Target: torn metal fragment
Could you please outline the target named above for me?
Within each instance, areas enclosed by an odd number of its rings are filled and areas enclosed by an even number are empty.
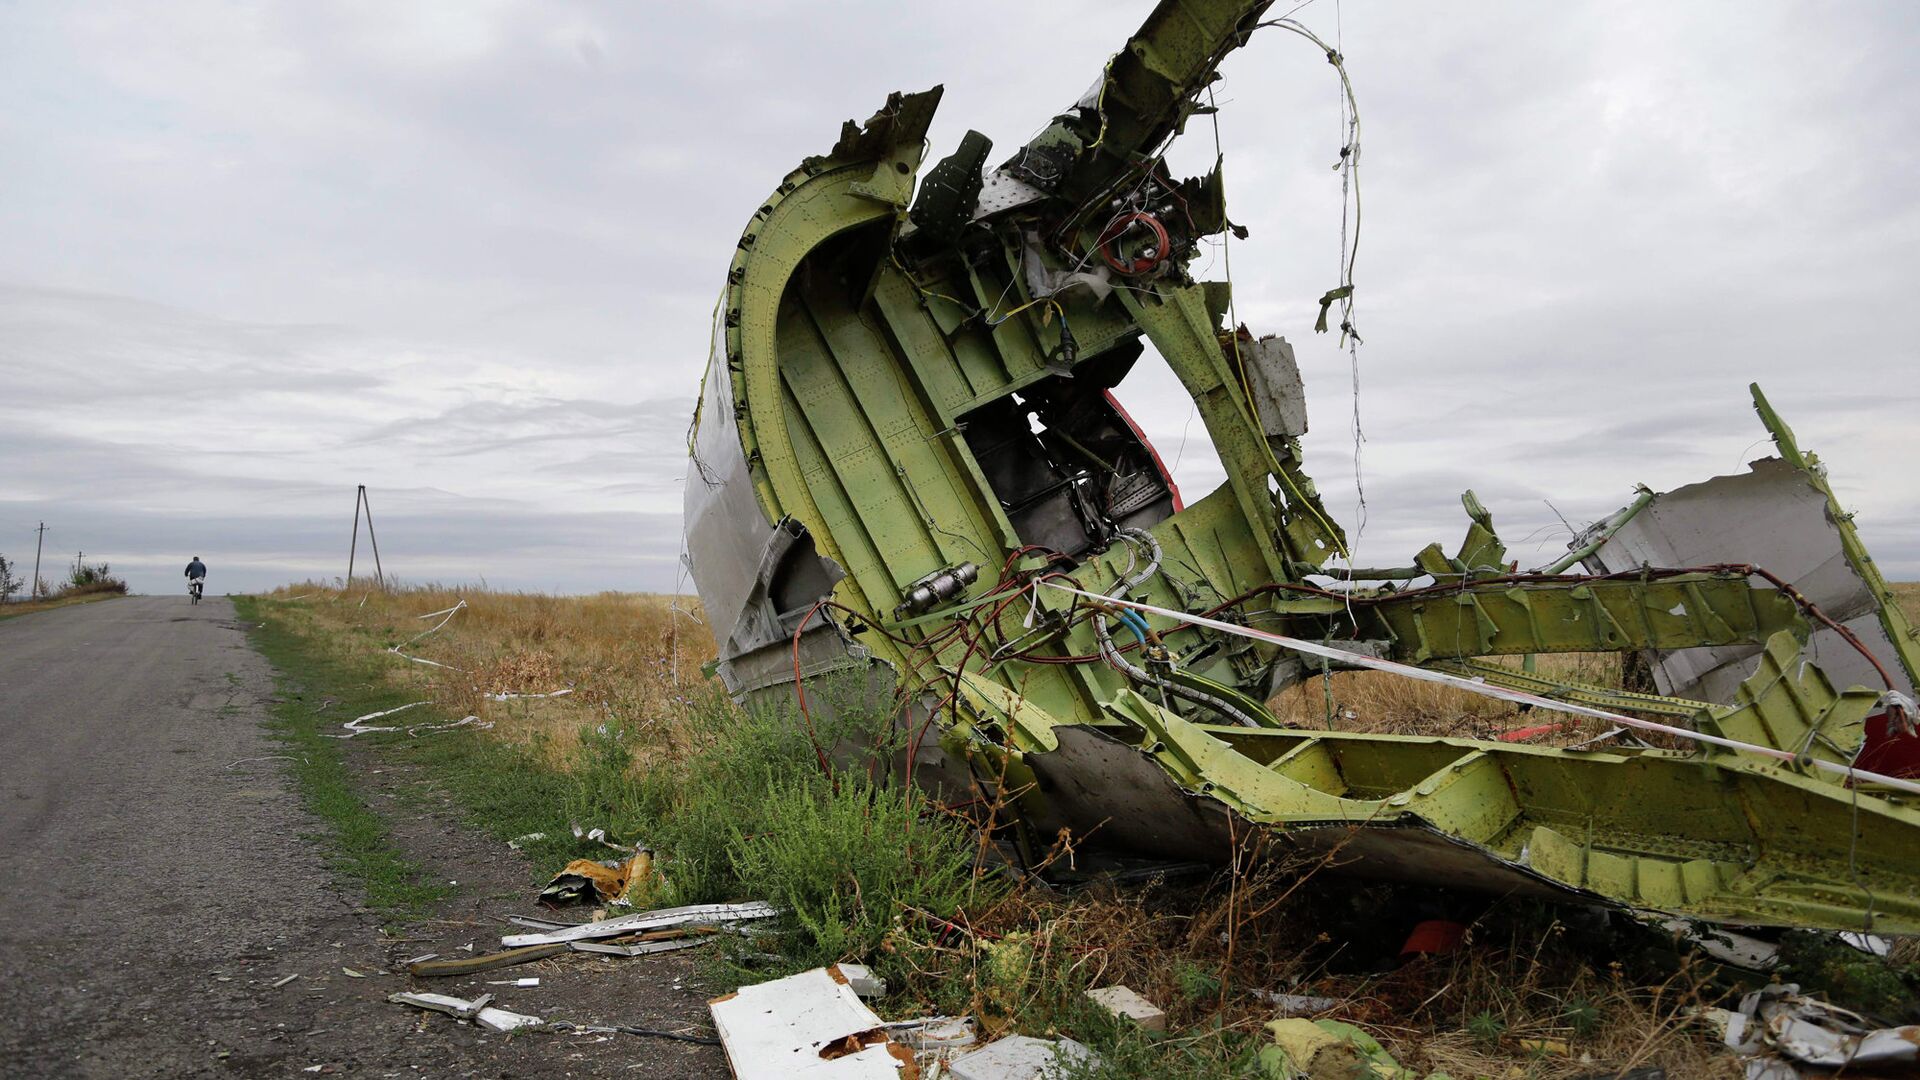
[[[629,890],[650,877],[653,868],[652,853],[642,848],[627,859],[602,862],[588,859],[576,859],[566,865],[540,892],[540,901],[551,906],[618,902],[625,898]]]
[[[1275,1007],[1278,1016],[1282,1018],[1330,1012],[1341,1004],[1339,1000],[1326,997],[1283,993],[1256,989],[1250,992],[1260,1000]]]
[[[885,980],[873,974],[867,966],[853,963],[840,963],[833,966],[861,998],[877,998],[886,996],[887,986]]]
[[[1863,655],[1844,640],[1840,628],[1815,627],[1804,650],[1835,685],[1884,689],[1880,669],[1894,676],[1896,691],[1912,695],[1913,679],[1882,622],[1883,607],[1871,583],[1849,564],[1830,510],[1830,500],[1808,472],[1774,456],[1752,462],[1746,474],[1720,477],[1657,495],[1588,557],[1585,564],[1596,573],[1631,572],[1641,566],[1757,565],[1783,578],[1841,626],[1866,643],[1874,658]],[[1662,650],[1653,652],[1654,677],[1662,694],[1716,703],[1732,703],[1739,684],[1754,673],[1761,648],[1751,643]]]
[[[455,1018],[472,1022],[491,1031],[503,1032],[542,1025],[542,1018],[489,1006],[492,994],[485,994],[471,1000],[440,994],[403,992],[390,995],[387,1001],[444,1013]]]
[[[502,936],[502,945],[508,948],[605,938],[696,924],[722,924],[771,918],[780,914],[779,910],[769,903],[757,901],[738,904],[707,904],[629,914],[608,919],[536,933]]]
[[[1852,1067],[1873,1068],[1920,1063],[1920,1026],[1876,1028],[1858,1014],[1800,994],[1798,985],[1775,983],[1744,996],[1737,1011],[1711,1010],[1711,1017],[1724,1026],[1723,1041],[1745,1057],[1762,1062],[1773,1061],[1771,1066],[1782,1076],[1798,1075],[1785,1061],[1828,1068]]]
[[[570,941],[566,944],[573,951],[632,957],[675,951],[702,946],[713,940],[712,934],[707,934],[626,944],[587,940]]]
[[[1132,989],[1122,984],[1087,990],[1085,997],[1117,1018],[1127,1020],[1147,1031],[1165,1032],[1167,1023],[1166,1013]]]
[[[918,1076],[912,1050],[893,1041],[878,1016],[864,1005],[846,979],[829,968],[817,968],[784,978],[745,987],[710,1002],[710,1012],[737,1080],[785,1080],[789,1078],[896,1078]]]

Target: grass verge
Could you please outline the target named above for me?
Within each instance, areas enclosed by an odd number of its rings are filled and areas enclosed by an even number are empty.
[[[789,912],[774,937],[727,954],[734,962],[750,951],[762,957],[758,976],[875,954],[898,932],[897,917],[904,907],[944,920],[985,891],[972,872],[974,847],[961,821],[935,812],[921,793],[873,780],[897,748],[876,733],[893,729],[885,720],[850,709],[817,725],[825,742],[865,745],[871,761],[823,774],[800,723],[780,710],[747,713],[705,690],[678,703],[685,726],[674,753],[662,753],[660,727],[632,719],[620,702],[585,702],[570,732],[552,725],[502,725],[510,735],[468,727],[411,736],[404,731],[359,736],[355,748],[418,767],[425,781],[451,798],[470,826],[501,841],[540,835],[519,845],[543,875],[578,857],[605,858],[612,853],[575,833],[594,828],[661,853],[664,873],[634,896],[635,903],[669,904],[766,898]],[[312,807],[333,824],[337,864],[344,875],[364,883],[373,906],[404,915],[437,898],[439,890],[419,883],[417,870],[392,848],[378,816],[353,793],[345,748],[327,734],[346,718],[443,696],[414,679],[408,665],[294,603],[243,597],[237,610],[255,627],[253,642],[280,672],[283,701],[274,708],[276,732],[299,757],[294,771]],[[460,716],[426,705],[395,718],[423,725]],[[337,699],[323,714],[314,707],[325,698]],[[374,615],[384,637],[387,619]]]
[[[270,706],[270,732],[290,756],[288,767],[308,808],[329,826],[320,839],[327,849],[329,866],[340,876],[363,887],[368,905],[387,920],[402,921],[419,916],[450,893],[447,887],[428,882],[418,865],[395,849],[385,823],[356,792],[343,742],[325,737],[323,727],[333,727],[336,714],[354,716],[406,704],[401,693],[386,686],[368,666],[315,654],[282,624],[262,616],[260,602],[248,597],[233,598],[239,617],[251,624],[249,636],[253,646],[274,666],[278,698]],[[334,702],[323,711],[319,706],[330,697]]]
[[[0,621],[64,607],[118,598],[125,594],[112,592],[90,592],[82,594],[10,603],[0,607]]]

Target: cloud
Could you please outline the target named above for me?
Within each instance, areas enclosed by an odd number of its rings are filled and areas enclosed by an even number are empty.
[[[985,3],[955,8],[781,3],[610,7],[575,1],[233,7],[183,0],[163,20],[134,5],[23,5],[0,40],[0,160],[7,162],[8,198],[0,201],[0,550],[13,555],[43,516],[68,540],[170,579],[171,547],[218,548],[264,575],[328,572],[358,483],[368,483],[409,574],[537,582],[525,567],[565,567],[566,588],[672,587],[686,423],[706,354],[710,309],[741,226],[787,169],[898,88],[946,87],[929,143],[937,157],[973,126],[1008,150],[1081,92],[1149,5]],[[1884,567],[1920,577],[1915,357],[1920,311],[1906,296],[1920,255],[1920,114],[1911,109],[1920,7],[1876,5],[1806,13],[1779,0],[1722,12],[1584,3],[1540,11],[1517,1],[1461,11],[1412,2],[1354,6],[1338,26],[1364,118],[1357,358],[1308,328],[1338,265],[1341,140],[1331,70],[1309,45],[1268,30],[1225,64],[1218,119],[1233,215],[1253,232],[1230,250],[1238,317],[1295,342],[1311,398],[1306,457],[1333,513],[1358,531],[1353,388],[1357,377],[1367,562],[1402,561],[1427,540],[1458,541],[1460,489],[1474,487],[1508,533],[1554,547],[1559,509],[1577,525],[1625,503],[1636,481],[1667,488],[1727,472],[1766,449],[1745,397],[1755,379],[1823,459]],[[1203,429],[1170,376],[1145,362],[1120,395],[1196,499],[1222,479]],[[1197,122],[1173,153],[1186,173],[1212,165],[1212,125]],[[1332,33],[1327,4],[1300,15]]]

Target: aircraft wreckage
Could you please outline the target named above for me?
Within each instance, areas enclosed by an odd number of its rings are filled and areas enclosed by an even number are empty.
[[[1203,239],[1231,229],[1220,174],[1175,179],[1161,154],[1202,103],[1220,60],[1257,30],[1267,2],[1166,0],[1106,66],[1089,92],[996,168],[979,132],[921,175],[923,139],[941,92],[901,93],[779,182],[740,236],[716,311],[685,496],[690,569],[719,643],[718,673],[738,700],[801,697],[801,722],[814,723],[835,681],[898,713],[915,777],[957,803],[984,791],[1011,801],[1030,844],[1070,832],[1141,854],[1222,858],[1255,827],[1309,852],[1334,849],[1345,872],[1613,904],[1718,922],[1920,933],[1920,784],[1914,783],[1911,699],[1920,645],[1810,455],[1754,388],[1754,403],[1779,452],[1747,473],[1640,499],[1593,528],[1554,566],[1522,573],[1469,491],[1465,540],[1453,555],[1432,544],[1404,567],[1356,569],[1300,458],[1305,406],[1290,346],[1229,323],[1229,286],[1188,276]],[[1291,683],[1354,667],[1386,668],[1570,715],[1582,728],[1568,745],[1289,728],[1264,704]],[[1109,392],[1143,354],[1143,334],[1192,397],[1228,475],[1220,488],[1186,505],[1152,448]],[[1569,683],[1511,658],[1608,651],[1647,656],[1659,694]]]

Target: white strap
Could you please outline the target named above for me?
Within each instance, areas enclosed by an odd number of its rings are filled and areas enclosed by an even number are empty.
[[[1036,583],[1101,603],[1130,608],[1256,640],[1359,667],[1386,672],[1418,680],[1452,686],[1468,692],[1543,709],[1599,719],[1624,726],[1764,756],[1791,763],[1795,761],[1794,753],[1558,700],[1443,672],[1435,671],[1197,615],[1133,601],[1098,595],[1047,580]],[[1914,794],[1920,794],[1920,783],[1813,757],[1809,764],[1833,774],[1864,780]]]

